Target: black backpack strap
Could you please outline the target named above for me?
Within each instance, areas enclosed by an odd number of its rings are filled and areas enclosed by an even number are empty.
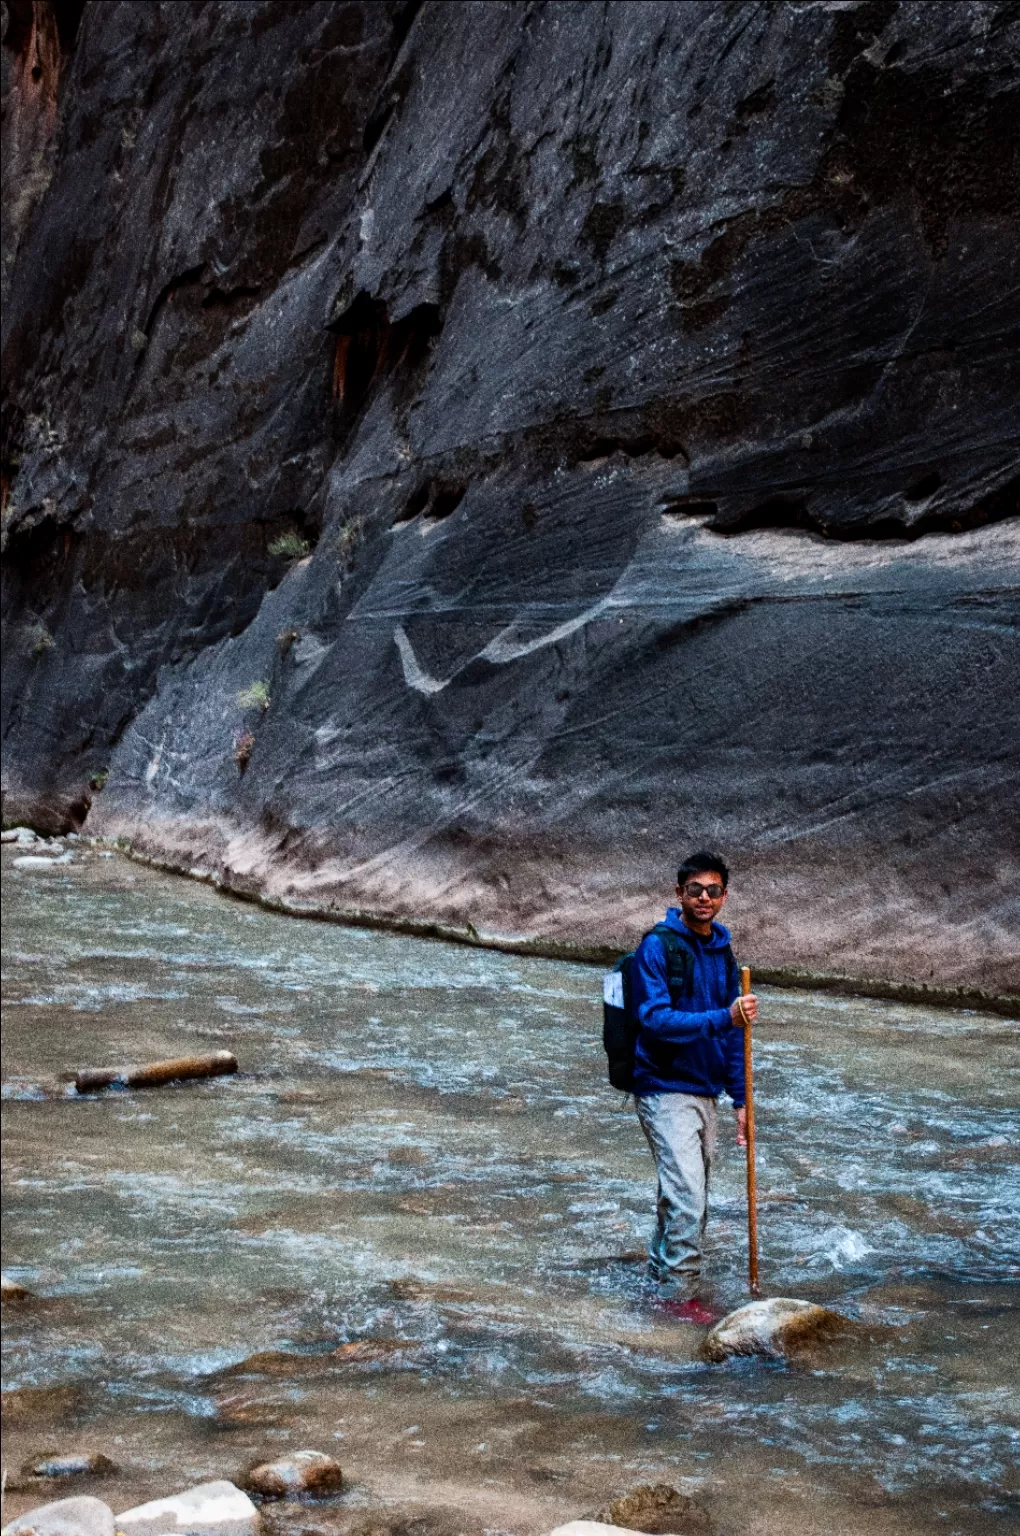
[[[661,940],[666,958],[667,982],[673,1007],[677,1006],[688,989],[693,972],[694,964],[693,957],[688,946],[677,932],[667,924],[656,924],[648,936],[653,934]]]
[[[735,999],[740,993],[741,982],[739,966],[733,954],[731,946],[727,944],[725,952],[728,981],[733,993]]]

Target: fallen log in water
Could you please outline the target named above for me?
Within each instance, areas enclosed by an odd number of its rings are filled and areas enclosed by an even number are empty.
[[[235,1073],[238,1069],[237,1059],[230,1051],[222,1050],[207,1054],[175,1059],[130,1068],[83,1069],[76,1074],[75,1087],[78,1093],[86,1093],[109,1087],[151,1087],[184,1080],[204,1078]]]

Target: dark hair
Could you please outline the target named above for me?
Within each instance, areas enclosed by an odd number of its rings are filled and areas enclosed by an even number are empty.
[[[711,871],[719,874],[724,887],[728,887],[729,869],[722,857],[716,853],[701,849],[691,854],[683,861],[678,870],[677,877],[677,885],[682,887],[689,878],[699,873]]]

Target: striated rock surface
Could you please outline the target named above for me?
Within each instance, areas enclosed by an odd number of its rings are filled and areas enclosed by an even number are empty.
[[[727,1315],[708,1333],[701,1346],[701,1356],[714,1364],[733,1357],[758,1355],[776,1358],[801,1354],[847,1330],[847,1322],[837,1314],[821,1306],[792,1298],[772,1298],[753,1302]]]
[[[4,566],[3,815],[53,831],[84,823],[171,864],[285,902],[570,942],[626,942],[660,910],[677,851],[708,841],[731,856],[741,951],[756,963],[1003,991],[1014,989],[1016,856],[1008,766],[1017,753],[1017,242],[1020,19],[1006,0],[798,5],[308,3],[56,5],[9,5],[4,46],[3,390]]]

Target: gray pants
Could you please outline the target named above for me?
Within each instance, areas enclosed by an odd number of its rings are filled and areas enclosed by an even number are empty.
[[[661,1283],[676,1285],[678,1289],[693,1290],[700,1274],[702,1242],[707,1219],[707,1195],[710,1170],[716,1142],[717,1108],[715,1099],[678,1092],[636,1096],[635,1101],[638,1117],[654,1158],[658,1175],[657,1222],[649,1253],[650,1274]]]

